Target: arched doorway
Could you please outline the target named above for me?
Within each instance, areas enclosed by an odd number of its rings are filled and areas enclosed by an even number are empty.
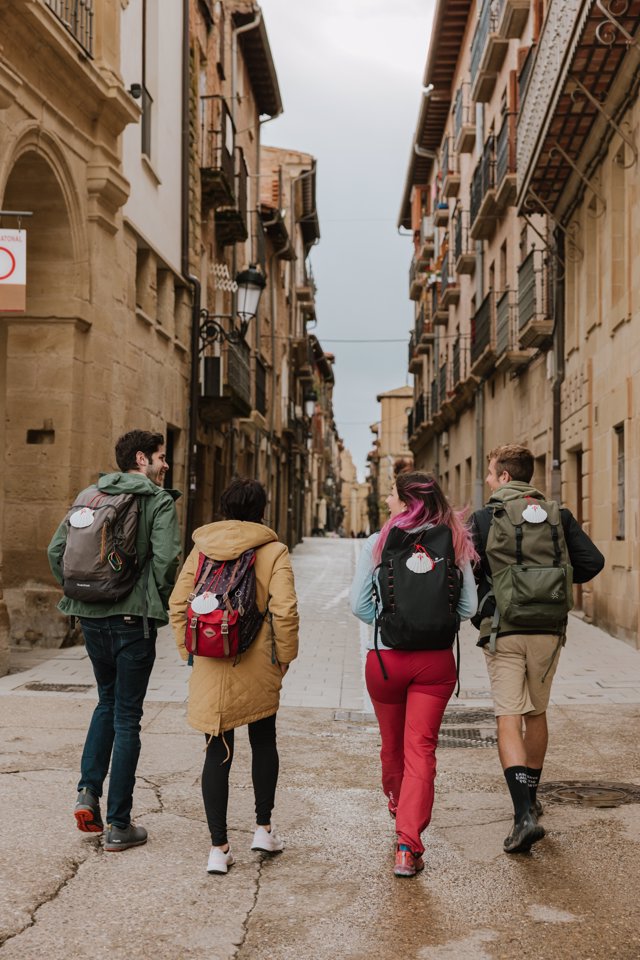
[[[2,192],[2,209],[33,211],[33,216],[22,226],[27,228],[27,303],[24,315],[5,314],[2,319],[0,370],[0,432],[5,453],[0,478],[0,526],[3,548],[3,583],[11,620],[11,638],[60,647],[68,630],[67,622],[54,613],[59,592],[54,588],[46,556],[46,546],[66,507],[74,482],[74,447],[81,435],[76,420],[82,407],[83,335],[78,315],[81,298],[80,274],[67,195],[71,178],[61,171],[58,158],[44,154],[35,144],[25,144],[14,161]]]

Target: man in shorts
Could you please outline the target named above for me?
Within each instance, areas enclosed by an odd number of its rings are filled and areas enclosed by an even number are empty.
[[[471,522],[480,562],[476,571],[480,604],[478,615],[472,620],[480,632],[478,645],[484,648],[496,716],[499,756],[514,808],[514,827],[502,846],[507,853],[524,852],[544,836],[544,828],[537,822],[543,808],[536,796],[547,748],[548,734],[546,715],[552,681],[557,665],[564,634],[519,627],[517,632],[506,623],[503,630],[498,627],[494,653],[489,648],[495,604],[491,595],[483,605],[483,599],[491,590],[491,571],[487,555],[487,541],[495,505],[511,499],[526,497],[544,499],[543,495],[531,486],[534,464],[533,454],[524,446],[510,444],[493,449],[488,456],[488,473],[485,479],[492,493],[488,504],[473,514]],[[559,512],[575,583],[584,583],[596,576],[604,566],[604,557],[584,532],[569,510],[563,508]]]

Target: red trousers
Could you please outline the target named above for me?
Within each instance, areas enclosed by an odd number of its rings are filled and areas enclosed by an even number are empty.
[[[385,794],[396,807],[396,830],[399,843],[406,844],[416,855],[425,852],[420,833],[429,825],[434,799],[434,784],[436,772],[436,749],[441,719],[456,684],[456,669],[452,649],[437,651],[380,651],[389,679],[384,679],[376,653],[371,650],[367,656],[365,674],[367,687],[378,720],[381,736],[382,787]]]

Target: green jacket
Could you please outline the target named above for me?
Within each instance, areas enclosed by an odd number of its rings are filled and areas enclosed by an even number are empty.
[[[86,603],[63,596],[57,607],[66,616],[100,618],[115,615],[145,615],[160,625],[168,622],[168,603],[178,569],[181,549],[178,523],[174,501],[180,496],[179,492],[159,487],[142,474],[117,472],[101,476],[97,484],[99,489],[109,494],[133,493],[140,497],[140,513],[137,531],[136,550],[141,567],[150,553],[150,567],[145,592],[145,576],[141,573],[131,593],[122,599],[111,603]],[[48,558],[52,572],[58,583],[63,584],[62,563],[69,526],[63,520],[48,546]]]

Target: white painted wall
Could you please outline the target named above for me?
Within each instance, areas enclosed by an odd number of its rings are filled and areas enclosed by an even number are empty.
[[[157,0],[147,2],[147,59],[146,86],[153,99],[151,157],[142,157],[140,124],[126,127],[123,136],[123,160],[124,172],[131,185],[131,194],[124,208],[124,216],[168,265],[177,272],[181,273],[181,138],[182,116],[182,0],[162,0],[162,16]],[[122,73],[127,90],[133,83],[142,83],[142,0],[131,0],[122,14],[121,37]]]

